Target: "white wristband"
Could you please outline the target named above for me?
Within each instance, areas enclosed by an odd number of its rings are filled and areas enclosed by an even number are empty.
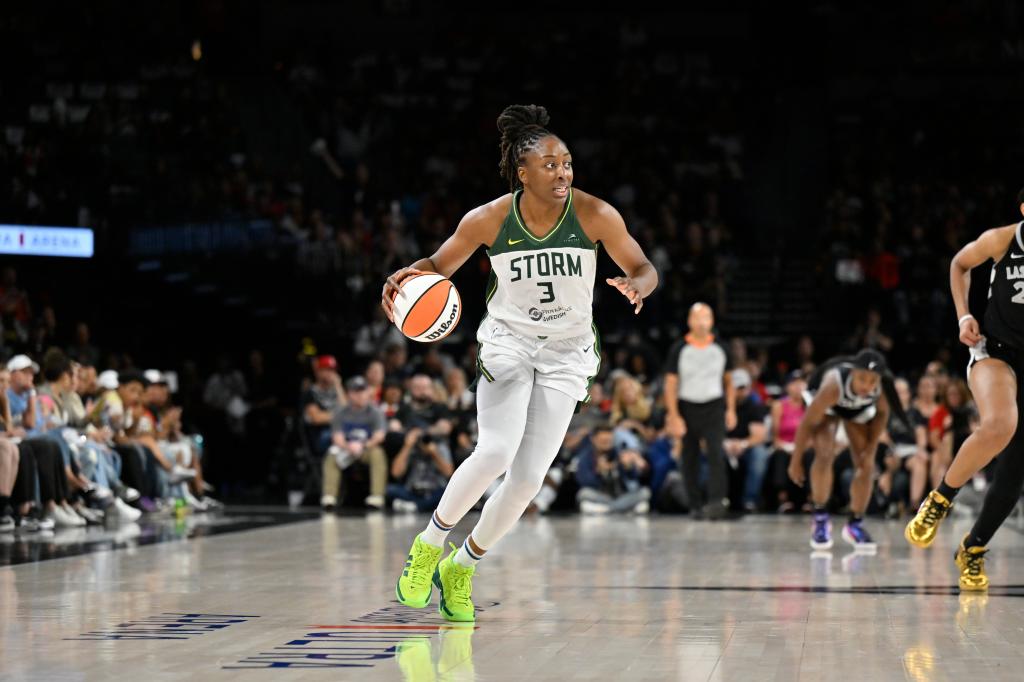
[[[968,313],[960,318],[958,321],[958,326],[962,326],[962,325],[966,320],[970,319],[974,319],[974,316],[972,314]]]

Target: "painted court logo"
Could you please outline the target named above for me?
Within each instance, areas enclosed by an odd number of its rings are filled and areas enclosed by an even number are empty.
[[[340,625],[312,625],[307,627],[296,638],[221,668],[228,670],[287,669],[331,669],[372,668],[395,659],[403,669],[422,670],[425,674],[434,672],[431,651],[435,638],[440,644],[442,661],[448,658],[471,665],[471,637],[477,626],[470,624],[452,624],[444,620],[433,611],[411,611],[395,602],[396,606],[389,606]],[[486,608],[476,607],[477,614],[499,606],[499,602],[492,602]]]
[[[134,640],[186,640],[230,627],[237,624],[245,623],[260,616],[248,615],[188,613],[166,612],[140,620],[121,623],[108,630],[87,632],[72,638],[64,638],[68,641],[111,641]]]

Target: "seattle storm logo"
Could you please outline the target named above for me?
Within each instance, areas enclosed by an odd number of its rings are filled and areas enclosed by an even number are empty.
[[[529,311],[530,318],[534,321],[540,321],[543,315],[542,311],[541,311],[536,308],[531,308]]]

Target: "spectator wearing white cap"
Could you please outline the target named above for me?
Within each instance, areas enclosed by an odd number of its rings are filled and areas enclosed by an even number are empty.
[[[17,446],[11,439],[0,435],[0,533],[14,532],[15,526],[11,496],[14,489],[19,463],[19,454]],[[6,396],[6,388],[9,381],[9,374],[5,368],[0,368],[0,434],[5,433],[11,420],[9,407]]]
[[[731,465],[735,468],[742,462],[746,471],[744,478],[743,505],[747,512],[757,511],[771,453],[766,446],[768,431],[767,419],[768,411],[752,391],[752,377],[746,369],[738,368],[731,371],[731,382],[735,391],[736,407],[736,426],[728,431],[724,443],[724,449]]]
[[[119,377],[118,372],[111,370],[105,370],[98,375],[96,383],[99,389],[97,398],[88,412],[87,418],[95,425],[99,427],[108,427],[115,431],[119,430],[123,426],[124,416],[124,405],[118,393],[119,383]]]
[[[10,359],[7,366],[11,381],[6,390],[11,419],[7,429],[9,433],[22,439],[19,445],[19,466],[12,497],[18,515],[16,531],[29,532],[52,529],[58,524],[64,526],[85,526],[85,520],[65,510],[68,494],[62,454],[55,442],[37,436],[38,411],[34,381],[39,366],[26,355],[18,355]],[[30,512],[36,505],[36,515]]]
[[[15,421],[14,426],[22,427],[27,431],[32,431],[36,426],[36,392],[34,386],[35,375],[39,372],[39,365],[33,361],[26,355],[16,355],[7,362],[7,369],[10,374],[10,385],[7,391],[7,395],[12,415]]]

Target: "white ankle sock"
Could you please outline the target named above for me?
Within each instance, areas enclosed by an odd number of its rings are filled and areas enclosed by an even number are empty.
[[[474,567],[484,556],[475,554],[469,547],[469,541],[467,539],[457,552],[454,558],[454,562],[464,567]]]
[[[445,541],[453,526],[445,526],[439,523],[436,511],[432,516],[427,528],[421,533],[422,540],[428,544],[435,546],[444,547]]]

